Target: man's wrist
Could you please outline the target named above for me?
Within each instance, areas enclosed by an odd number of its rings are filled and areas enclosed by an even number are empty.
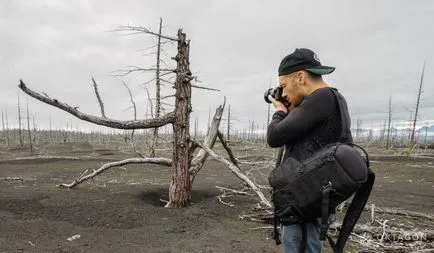
[[[277,110],[274,114],[274,115],[279,117],[284,118],[286,117],[288,113],[287,111]]]
[[[288,113],[288,109],[284,108],[277,108],[276,110],[277,112],[281,111],[279,112],[284,112],[285,114]]]

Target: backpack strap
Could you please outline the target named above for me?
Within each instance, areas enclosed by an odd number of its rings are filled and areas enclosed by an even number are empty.
[[[375,175],[370,168],[368,171],[368,178],[366,182],[362,184],[360,188],[356,192],[354,197],[345,215],[335,247],[331,245],[333,248],[334,253],[339,253],[343,252],[344,247],[347,240],[348,240],[349,236],[357,222],[362,212],[371,192],[375,179]]]
[[[305,253],[306,249],[307,239],[307,230],[306,223],[302,223],[300,224],[302,231],[302,236],[300,244],[299,253]]]
[[[366,162],[368,169],[368,174],[367,181],[363,183],[360,187],[356,192],[352,201],[345,215],[340,231],[338,238],[335,244],[331,238],[327,236],[329,242],[332,248],[334,253],[342,253],[346,242],[347,241],[363,210],[370,195],[375,179],[375,175],[373,171],[369,168],[369,158],[367,152],[361,147],[353,143],[352,144],[352,140],[350,126],[350,120],[349,116],[346,102],[344,98],[340,96],[336,88],[330,88],[336,99],[339,109],[341,117],[342,133],[341,131],[340,141],[352,146],[355,146],[359,148],[365,153],[366,157]]]
[[[322,198],[322,210],[321,217],[320,232],[319,236],[321,241],[324,241],[327,235],[327,232],[329,227],[329,223],[330,207],[330,193],[334,191],[333,188],[332,184],[329,182],[330,183],[324,186],[323,185]]]
[[[275,241],[277,246],[278,245],[282,244],[281,243],[279,230],[278,232],[278,226],[279,220],[276,214],[276,208],[274,205],[274,226],[272,234],[272,237]],[[276,165],[274,166],[278,167],[281,164],[283,156],[284,156],[285,148],[284,146],[279,149],[279,150],[276,161]],[[272,194],[273,196],[273,191]]]
[[[351,136],[351,120],[349,116],[347,104],[344,98],[339,94],[337,89],[332,87],[330,87],[330,89],[335,97],[336,98],[337,106],[338,106],[341,120],[341,134],[339,140],[340,142],[347,143],[352,143],[353,141],[352,137]]]

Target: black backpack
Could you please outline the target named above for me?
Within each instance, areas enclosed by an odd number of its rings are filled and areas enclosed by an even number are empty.
[[[278,162],[275,169],[271,172],[268,179],[272,190],[272,200],[274,207],[274,237],[276,244],[280,244],[277,228],[278,220],[283,225],[288,225],[300,223],[303,231],[300,252],[304,252],[306,241],[306,229],[304,223],[314,221],[321,216],[320,233],[320,240],[324,241],[327,236],[334,253],[341,253],[350,234],[363,210],[369,196],[375,180],[375,175],[369,167],[369,160],[367,152],[361,147],[352,143],[344,143],[336,142],[325,146],[303,161],[299,161],[289,156],[280,163],[282,151],[278,154]],[[347,211],[336,243],[326,234],[329,226],[328,219],[330,213],[334,213],[337,206],[355,193],[355,195]],[[345,100],[335,89],[331,88],[338,104],[341,117],[342,132],[340,139],[341,141],[349,131],[349,118]],[[360,148],[365,154],[365,160],[354,147]]]

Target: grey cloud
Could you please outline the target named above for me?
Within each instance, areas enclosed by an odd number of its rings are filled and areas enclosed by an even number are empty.
[[[10,115],[15,114],[18,78],[23,78],[28,85],[36,90],[45,92],[72,105],[76,105],[86,112],[98,114],[99,110],[91,86],[90,76],[95,76],[107,106],[108,114],[115,118],[128,119],[132,117],[128,95],[120,84],[123,79],[129,84],[139,105],[139,115],[145,115],[146,93],[140,85],[150,76],[135,75],[124,78],[112,78],[110,72],[132,64],[148,67],[155,63],[154,56],[144,57],[140,49],[155,45],[155,38],[148,36],[122,36],[108,31],[120,25],[141,25],[157,30],[159,17],[163,18],[165,34],[175,36],[177,28],[183,28],[191,40],[191,68],[205,86],[220,89],[221,93],[199,90],[193,92],[193,118],[198,116],[202,129],[206,126],[209,110],[214,111],[225,95],[237,120],[234,127],[245,128],[252,120],[261,125],[266,119],[267,107],[262,97],[269,85],[277,85],[276,69],[281,59],[297,47],[309,47],[317,51],[323,63],[336,66],[336,71],[325,79],[330,85],[336,87],[346,96],[353,119],[362,119],[365,124],[382,124],[386,116],[389,96],[392,95],[394,120],[408,120],[410,112],[405,110],[414,108],[423,61],[427,61],[424,92],[420,114],[423,120],[434,120],[434,105],[430,98],[434,91],[433,80],[434,53],[432,49],[434,38],[429,29],[433,22],[434,4],[430,1],[281,1],[269,3],[257,1],[123,1],[118,3],[102,1],[3,1],[0,10],[1,39],[0,44],[1,83],[0,108],[7,108]],[[94,127],[74,119],[63,112],[29,99],[31,110],[38,115],[39,126],[47,126],[49,114],[61,128],[68,122],[84,128]],[[167,47],[168,54],[173,54],[175,49]],[[171,87],[166,87],[166,92],[171,92]]]

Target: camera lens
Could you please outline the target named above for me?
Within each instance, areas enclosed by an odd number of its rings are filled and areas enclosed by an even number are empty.
[[[273,88],[269,88],[271,89],[266,90],[264,94],[264,99],[267,103],[271,103],[272,102],[268,99],[268,95],[272,95],[270,96],[274,97],[275,91]]]

